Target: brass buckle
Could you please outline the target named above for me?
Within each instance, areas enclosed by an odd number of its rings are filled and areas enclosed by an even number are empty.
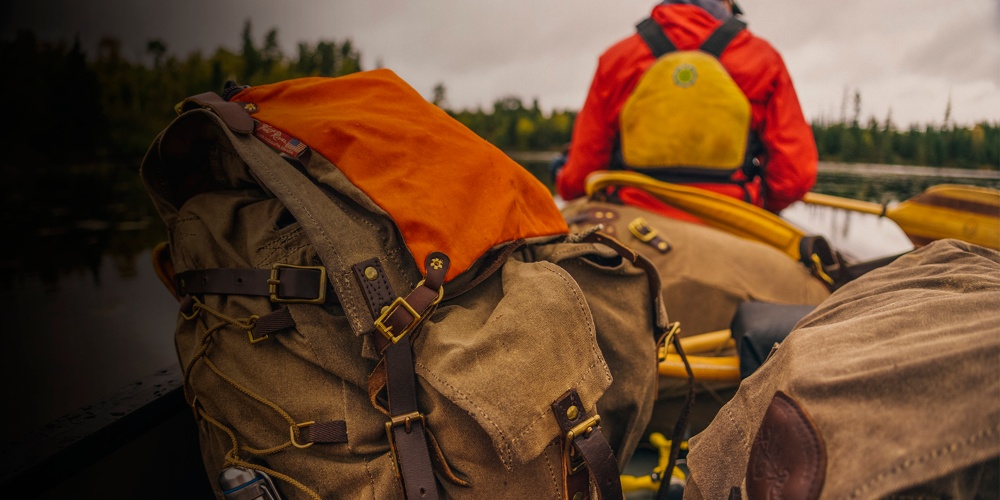
[[[290,425],[290,436],[291,444],[297,448],[302,449],[308,448],[314,444],[314,442],[310,442],[305,444],[301,444],[296,441],[296,429],[298,429],[311,425],[315,423],[315,421],[310,421],[301,423]]]
[[[588,437],[600,423],[600,415],[594,415],[577,425],[567,432],[564,445],[564,450],[565,458],[570,466],[569,475],[573,475],[586,466],[586,462],[580,457],[575,457],[573,442],[576,437],[583,436]],[[574,457],[576,460],[574,464]]]
[[[397,297],[390,305],[383,308],[379,317],[375,320],[374,325],[379,332],[394,344],[400,340],[416,326],[421,321],[422,317],[403,297]],[[385,321],[401,306],[414,317],[410,322],[402,331],[397,334],[393,333],[391,325],[386,325]],[[438,296],[435,300],[428,305],[428,308],[432,307],[437,304],[442,300],[444,292],[443,287],[439,287]],[[425,280],[421,280],[418,284],[416,288],[424,285]]]
[[[392,433],[392,429],[403,424],[408,435],[411,431],[411,425],[414,420],[419,420],[423,426],[424,424],[424,417],[418,410],[410,413],[402,415],[391,417],[391,420],[385,423],[385,427],[390,447],[394,455],[396,454],[396,449],[394,439]]]
[[[271,268],[270,278],[267,281],[271,302],[276,303],[292,303],[321,304],[325,302],[326,288],[326,269],[322,266],[303,266],[278,263],[274,263]],[[278,287],[280,283],[279,272],[281,268],[286,268],[308,270],[318,270],[320,274],[318,296],[313,299],[301,299],[283,298],[278,295]]]
[[[642,217],[638,217],[629,223],[628,227],[631,233],[642,242],[648,243],[658,235],[657,231],[649,226],[646,220]],[[647,232],[642,232],[644,230]]]

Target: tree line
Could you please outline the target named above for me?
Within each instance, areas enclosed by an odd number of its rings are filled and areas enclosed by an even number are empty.
[[[211,90],[220,91],[227,80],[253,85],[307,76],[340,76],[363,70],[360,52],[349,39],[298,43],[294,55],[282,52],[278,31],[272,28],[257,39],[248,20],[240,35],[240,46],[236,51],[221,46],[208,54],[197,51],[182,57],[171,52],[168,44],[160,39],[149,40],[146,46],[147,61],[131,61],[123,56],[121,42],[111,37],[100,40],[95,54],[88,54],[77,41],[42,41],[30,32],[20,31],[13,39],[0,41],[0,66],[19,70],[0,80],[0,88],[8,98],[5,115],[14,126],[1,136],[10,160],[29,160],[37,164],[82,163],[100,161],[137,163],[154,137],[174,117],[173,106],[185,97]],[[944,125],[913,125],[899,131],[890,119],[861,121],[857,113],[849,120],[815,121],[812,125],[821,160],[864,163],[884,163],[969,168],[1000,169],[1000,122],[982,122],[970,126],[951,123],[946,113]],[[448,105],[444,83],[439,83],[427,98],[485,139],[503,150],[555,151],[563,148],[570,141],[576,110],[542,111],[536,98],[528,105],[518,96],[499,96],[489,108],[453,109]],[[860,109],[860,94],[855,95],[855,111]]]

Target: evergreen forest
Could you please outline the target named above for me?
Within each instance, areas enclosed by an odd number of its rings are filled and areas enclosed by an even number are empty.
[[[86,50],[77,41],[42,41],[30,32],[19,32],[13,39],[0,41],[0,65],[19,70],[0,81],[6,101],[7,133],[0,139],[8,152],[8,165],[28,160],[37,165],[89,164],[94,163],[137,164],[155,135],[175,116],[174,105],[187,96],[209,91],[220,91],[227,80],[253,85],[306,76],[340,76],[363,70],[360,51],[349,39],[298,43],[295,54],[283,53],[276,29],[255,38],[250,21],[245,22],[237,51],[220,47],[209,53],[195,52],[182,56],[172,53],[167,43],[159,39],[148,40],[144,61],[132,61],[124,57],[121,43],[113,38],[103,38],[94,52]],[[813,122],[812,127],[822,161],[914,165],[984,169],[1000,169],[1000,122],[983,122],[970,125],[953,124],[945,113],[943,124],[912,125],[899,130],[888,117],[882,120],[860,118],[860,94],[854,94],[854,115],[832,122]],[[571,110],[542,111],[536,98],[527,104],[520,96],[499,96],[488,109],[447,109],[446,85],[440,82],[426,97],[481,136],[505,151],[557,151],[569,143],[576,112]]]

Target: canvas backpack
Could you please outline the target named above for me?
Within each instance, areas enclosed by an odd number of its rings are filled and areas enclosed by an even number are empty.
[[[670,218],[639,208],[603,200],[597,196],[570,201],[561,209],[573,232],[597,227],[647,258],[658,271],[662,285],[661,292],[672,322],[679,324],[681,338],[730,328],[739,307],[748,302],[816,306],[830,295],[828,287],[798,262],[776,248],[710,227]],[[690,432],[695,433],[705,428],[725,402],[735,393],[738,383],[696,380],[699,396],[689,418]],[[665,378],[660,380],[658,396],[650,426],[651,431],[668,433],[684,407],[682,403],[687,394],[686,380]],[[718,351],[716,355],[734,355],[735,351]]]
[[[738,391],[705,431],[691,438],[687,462],[690,472],[684,498],[845,498],[996,498],[1000,485],[1000,252],[955,240],[940,240],[918,249],[843,286],[801,320],[786,339],[774,347],[764,364],[742,382]]]
[[[177,108],[182,114],[156,138],[141,166],[144,182],[168,230],[169,245],[159,255],[164,277],[181,302],[175,337],[187,400],[197,420],[205,468],[221,498],[236,472],[250,474],[255,488],[271,484],[286,498],[530,498],[621,497],[618,473],[636,447],[649,420],[656,391],[657,338],[668,329],[656,273],[645,259],[599,231],[571,235],[549,192],[524,169],[424,99],[391,71],[382,69],[336,78],[308,78],[188,98]]]
[[[697,50],[678,50],[655,20],[648,18],[637,25],[638,32],[657,59],[643,74],[622,108],[619,119],[620,132],[618,153],[613,162],[616,167],[631,169],[660,179],[676,182],[726,182],[735,171],[745,167],[748,179],[754,175],[752,157],[756,155],[756,144],[750,129],[751,108],[748,99],[718,59],[732,38],[745,28],[745,23],[731,17],[714,31]]]

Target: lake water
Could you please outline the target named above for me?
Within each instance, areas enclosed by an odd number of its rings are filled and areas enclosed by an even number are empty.
[[[6,405],[2,438],[6,440],[98,400],[143,377],[177,362],[172,339],[177,304],[159,281],[151,267],[150,249],[165,235],[133,170],[83,169],[72,174],[34,179],[45,189],[6,191],[3,221],[17,238],[8,243],[0,259],[0,302],[6,321],[2,390]],[[934,184],[959,183],[1000,188],[1000,174],[897,169],[853,168],[825,165],[815,191],[882,202],[905,199]],[[809,231],[826,235],[832,244],[863,260],[911,249],[909,241],[891,221],[873,216],[799,204],[791,206],[782,215]],[[542,179],[547,180],[547,161],[521,161]]]

